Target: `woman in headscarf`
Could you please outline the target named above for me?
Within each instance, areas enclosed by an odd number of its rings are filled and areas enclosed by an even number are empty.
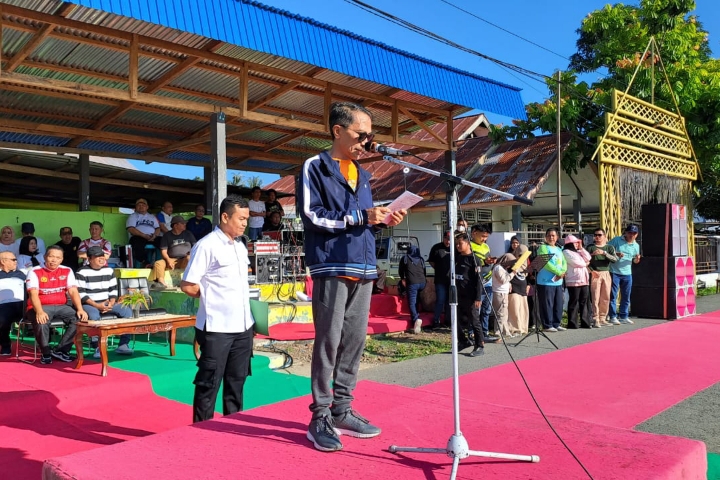
[[[507,253],[499,257],[492,269],[492,289],[493,293],[492,302],[499,330],[502,336],[512,337],[516,336],[511,332],[508,320],[508,299],[511,288],[510,281],[515,277],[515,273],[512,269],[516,261],[515,255]]]
[[[508,297],[508,321],[511,335],[516,334],[524,335],[528,333],[528,327],[530,315],[528,300],[528,292],[527,269],[529,261],[517,269],[516,274],[510,281],[510,293]],[[528,247],[520,243],[519,239],[513,235],[510,242],[511,253],[517,258],[519,258],[528,251]]]
[[[565,239],[565,243],[563,251],[568,266],[565,281],[569,296],[568,306],[567,310],[568,316],[568,324],[567,328],[572,329],[591,327],[591,321],[586,314],[589,295],[589,273],[588,268],[591,258],[590,254],[583,248],[581,240],[572,235],[568,235]]]
[[[406,292],[411,314],[411,325],[415,334],[421,333],[422,329],[422,321],[419,317],[417,306],[419,292],[423,290],[426,284],[425,267],[424,261],[417,246],[410,245],[399,263],[399,272],[400,281]]]
[[[13,228],[7,225],[2,227],[0,231],[0,252],[9,251],[17,255],[18,252],[15,249],[15,241]]]
[[[37,239],[33,236],[27,236],[22,238],[19,247],[19,255],[17,256],[18,262],[18,269],[26,273],[31,269],[37,266],[44,266],[44,259],[37,247]]]

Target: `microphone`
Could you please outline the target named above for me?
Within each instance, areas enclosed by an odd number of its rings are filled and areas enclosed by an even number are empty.
[[[399,156],[405,156],[412,155],[411,153],[403,150],[397,149],[380,144],[376,142],[367,142],[364,147],[366,151],[390,155]]]

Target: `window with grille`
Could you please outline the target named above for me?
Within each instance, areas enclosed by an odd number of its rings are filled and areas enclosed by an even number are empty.
[[[492,210],[488,209],[468,209],[458,213],[457,219],[458,221],[463,218],[471,225],[478,223],[492,223]],[[447,211],[441,212],[441,217],[443,224],[447,224]]]

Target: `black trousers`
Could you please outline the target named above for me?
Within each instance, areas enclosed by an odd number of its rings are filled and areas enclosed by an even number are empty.
[[[476,348],[484,345],[484,339],[482,327],[479,314],[479,309],[474,306],[475,299],[466,299],[458,298],[457,312],[458,318],[457,337],[458,343],[463,343],[469,341],[465,332],[472,327],[474,338],[474,344]]]
[[[198,369],[194,382],[195,388],[193,407],[193,423],[212,419],[214,414],[216,400],[221,381],[223,384],[223,415],[228,415],[243,410],[243,389],[247,376],[251,375],[251,358],[253,354],[253,329],[239,333],[224,333],[203,331],[196,328],[196,339],[200,345],[201,356],[197,363]]]
[[[13,322],[21,322],[24,312],[25,302],[18,301],[16,302],[11,302],[0,304],[0,347],[10,347],[10,336],[9,336]]]
[[[588,328],[590,325],[590,319],[587,318],[587,304],[589,300],[589,286],[574,286],[572,287],[567,287],[569,295],[568,308],[568,328],[575,329],[581,327]]]
[[[50,348],[49,344],[50,338],[50,324],[54,321],[62,321],[66,329],[60,341],[57,346],[57,350],[65,353],[69,353],[74,343],[74,339],[76,330],[76,324],[78,320],[77,313],[72,307],[65,305],[43,305],[42,309],[49,317],[47,322],[43,324],[38,323],[36,317],[36,313],[34,309],[28,310],[27,315],[28,319],[32,322],[36,340],[41,351],[44,356],[50,355]]]

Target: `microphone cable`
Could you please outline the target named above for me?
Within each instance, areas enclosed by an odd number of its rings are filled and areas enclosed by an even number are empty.
[[[557,431],[543,410],[536,398],[523,373],[516,360],[510,351],[504,335],[501,329],[499,329],[500,337],[505,349],[520,377],[535,406],[545,422],[555,436],[560,442],[566,450],[583,470],[590,480],[594,480],[594,478],[587,468],[580,459],[574,452]],[[491,300],[490,300],[490,309],[497,319],[497,312]],[[480,277],[480,284],[479,288],[485,289],[483,284],[482,277]],[[477,258],[474,252],[472,254],[474,262],[477,264]],[[535,319],[535,328],[539,328],[538,319]],[[456,196],[458,204],[456,207],[459,207],[459,195]],[[483,295],[483,302],[487,299],[487,295]],[[470,233],[468,233],[468,238],[472,241]],[[482,303],[479,314],[482,315]],[[456,328],[461,328],[459,324]],[[492,278],[492,269],[491,271],[491,280]]]

